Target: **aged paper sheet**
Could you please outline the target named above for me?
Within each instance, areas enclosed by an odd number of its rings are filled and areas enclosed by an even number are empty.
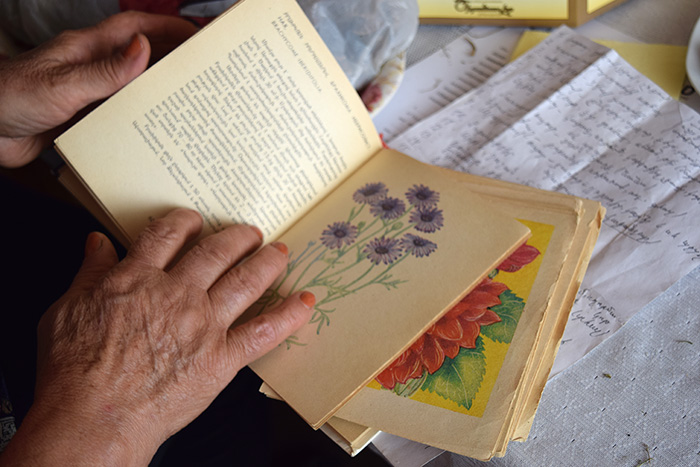
[[[531,232],[490,202],[473,193],[468,186],[447,176],[444,170],[428,166],[395,151],[383,149],[280,238],[291,250],[288,271],[261,300],[261,307],[274,306],[282,297],[299,290],[310,290],[318,299],[311,321],[288,339],[286,343],[252,364],[251,368],[276,392],[316,429],[399,355],[527,238]],[[386,197],[385,212],[378,212],[378,205],[365,204],[365,199],[377,192],[367,188],[379,188]],[[430,195],[420,201],[412,197],[418,190]]]
[[[581,251],[580,240],[586,238],[597,210],[597,203],[582,216],[582,201],[574,198],[546,200],[541,194],[495,186],[476,186],[469,184],[472,188],[497,202],[503,196],[503,209],[515,217],[526,219],[534,234],[527,244],[535,246],[541,253],[541,263],[534,262],[516,273],[499,272],[492,281],[511,285],[510,280],[523,273],[534,282],[523,281],[519,287],[513,287],[512,292],[526,302],[510,345],[499,344],[487,337],[486,325],[482,327],[481,344],[477,343],[475,352],[483,345],[487,368],[482,379],[475,376],[479,373],[478,352],[469,353],[469,364],[461,353],[451,363],[451,372],[458,372],[466,393],[471,390],[471,380],[477,378],[479,388],[475,398],[448,404],[444,400],[459,400],[443,387],[454,386],[453,377],[440,377],[440,386],[423,385],[419,391],[402,397],[389,390],[379,388],[374,384],[364,389],[338,412],[338,417],[454,452],[485,460],[504,449],[519,425],[529,426],[521,416],[534,410],[548,373],[537,371],[542,360],[551,365],[562,328],[556,325],[558,318],[571,302],[563,299],[567,289],[578,284],[574,273],[577,261],[564,262],[572,251]],[[503,346],[503,361],[491,353],[497,346]],[[532,387],[537,387],[534,405],[527,403]],[[513,202],[511,197],[518,197],[519,201]]]

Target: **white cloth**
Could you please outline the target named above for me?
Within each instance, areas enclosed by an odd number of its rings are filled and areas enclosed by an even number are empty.
[[[460,467],[573,466],[582,465],[615,466],[622,465],[633,466],[647,459],[647,445],[652,466],[700,466],[700,266],[638,313],[612,337],[597,347],[576,364],[558,375],[547,384],[528,440],[524,443],[511,443],[504,458],[496,458],[487,463],[446,453],[427,465],[431,467]]]

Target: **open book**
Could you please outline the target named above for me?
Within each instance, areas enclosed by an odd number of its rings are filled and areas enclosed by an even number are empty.
[[[55,140],[57,148],[69,167],[61,179],[127,246],[150,221],[181,205],[199,210],[205,221],[205,235],[238,221],[258,225],[268,241],[279,240],[289,245],[290,261],[287,271],[243,319],[271,308],[286,295],[305,288],[318,297],[312,320],[277,349],[250,366],[314,428],[322,425],[508,257],[530,236],[530,229],[499,209],[498,203],[478,195],[450,173],[384,148],[360,99],[294,0],[245,0],[235,6]]]
[[[532,237],[429,331],[423,339],[423,349],[416,345],[366,387],[321,428],[352,456],[360,451],[380,430],[436,447],[483,460],[504,454],[509,441],[526,439],[560,342],[568,316],[600,230],[604,210],[598,202],[452,171],[445,174],[466,183],[469,188],[531,228]],[[437,342],[446,355],[435,368],[423,368],[412,374],[405,370],[415,354],[428,362],[425,341]],[[463,339],[471,331],[470,340],[455,353],[449,354],[452,342]],[[280,398],[269,386],[263,385],[262,391],[270,397]],[[454,332],[456,324],[460,327],[462,336]]]

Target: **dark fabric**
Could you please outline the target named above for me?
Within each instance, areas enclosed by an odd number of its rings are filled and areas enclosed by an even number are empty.
[[[0,454],[2,452],[13,436],[16,431],[16,425],[12,406],[3,377],[1,369],[0,370]]]

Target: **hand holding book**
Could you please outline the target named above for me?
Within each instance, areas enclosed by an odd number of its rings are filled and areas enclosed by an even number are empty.
[[[287,265],[287,248],[274,242],[249,255],[259,247],[263,237],[258,229],[237,224],[202,240],[176,261],[184,245],[202,230],[202,217],[194,211],[179,209],[152,223],[135,241],[126,258],[120,262],[111,243],[103,234],[93,233],[88,237],[84,262],[70,289],[43,317],[39,327],[40,345],[38,382],[33,406],[2,459],[9,462],[32,458],[36,462],[114,464],[147,464],[161,443],[201,414],[241,368],[270,350],[309,319],[314,298],[308,291],[294,294],[264,315],[234,328],[231,323],[258,298]]]
[[[18,167],[29,163],[64,129],[67,122],[87,106],[116,92],[143,72],[148,64],[152,39],[156,45],[163,42],[169,43],[171,47],[183,41],[196,32],[196,28],[190,23],[181,19],[130,12],[114,16],[95,27],[64,34],[40,48],[6,61],[0,61],[0,108],[4,109],[0,117],[0,167]]]

